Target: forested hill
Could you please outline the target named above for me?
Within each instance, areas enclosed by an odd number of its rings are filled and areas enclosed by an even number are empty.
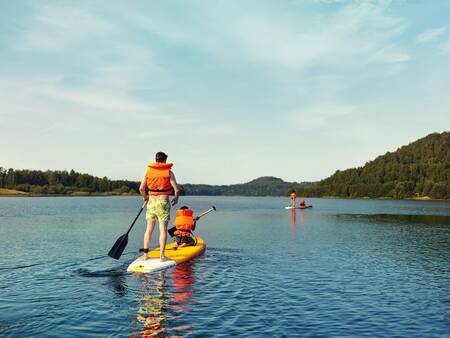
[[[436,199],[450,199],[450,132],[431,134],[408,145],[401,147],[397,151],[380,156],[361,167],[339,171],[327,178],[315,183],[308,183],[286,182],[279,178],[273,177],[262,177],[246,183],[229,185],[182,184],[182,190],[184,195],[231,195],[254,196],[287,196],[294,188],[299,196],[370,198],[394,198],[398,199],[428,197]],[[124,180],[111,180],[106,177],[101,178],[73,171],[50,171],[5,169],[0,166],[0,194],[2,189],[12,189],[33,194],[62,194],[66,195],[81,194],[134,194],[138,193],[139,182]]]
[[[221,186],[211,185],[185,184],[182,185],[183,191],[186,195],[230,195],[253,196],[280,196],[287,195],[296,187],[301,188],[305,188],[311,185],[311,183],[306,183],[286,182],[279,178],[273,177],[261,177],[246,183],[230,185],[219,185]]]
[[[138,194],[139,182],[123,180],[111,180],[106,177],[101,178],[86,174],[73,171],[57,171],[23,170],[5,169],[0,166],[0,189],[11,189],[36,195],[48,194],[67,195],[123,194]],[[277,196],[289,194],[295,186],[304,188],[310,184],[306,183],[290,183],[274,177],[261,177],[250,182],[241,184],[229,185],[209,185],[185,184],[181,185],[183,195],[231,195],[254,196]]]
[[[330,177],[319,182],[310,189],[298,189],[300,193],[316,196],[357,197],[364,197],[377,198],[381,197],[402,199],[407,198],[428,197],[438,199],[450,199],[450,132],[432,134],[400,148],[394,152],[389,152],[367,163],[362,167],[338,171]]]

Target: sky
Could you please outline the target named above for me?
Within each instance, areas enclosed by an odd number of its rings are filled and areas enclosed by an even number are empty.
[[[349,1],[318,0],[174,1],[16,1],[0,0],[0,166],[19,169],[73,170],[116,179],[139,180],[157,151],[166,151],[178,181],[184,183],[226,184],[243,183],[261,176],[276,176],[288,181],[317,181],[343,169],[362,165],[378,156],[432,133],[450,130],[450,0]]]

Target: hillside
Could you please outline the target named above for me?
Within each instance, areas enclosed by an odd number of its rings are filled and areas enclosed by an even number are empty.
[[[316,186],[303,192],[309,195],[344,197],[397,198],[395,199],[428,197],[436,199],[450,199],[450,132],[434,133],[400,148],[393,152],[388,152],[361,167],[338,171],[330,177],[318,182]]]
[[[228,195],[257,196],[286,196],[294,189],[299,196],[366,198],[419,198],[450,199],[450,132],[432,134],[398,149],[394,152],[388,152],[361,167],[338,171],[329,177],[318,182],[312,183],[286,182],[279,178],[269,176],[261,177],[246,183],[225,185],[182,184],[182,190],[184,195]],[[0,188],[17,190],[36,195],[47,194],[78,195],[103,194],[133,194],[138,193],[139,182],[123,180],[111,180],[106,177],[101,178],[70,171],[6,170],[0,166]]]
[[[279,178],[273,177],[261,177],[246,183],[230,185],[222,185],[218,186],[210,185],[205,185],[183,184],[182,186],[184,195],[231,195],[254,196],[279,196],[286,195],[295,187],[306,186],[307,183],[286,182]]]

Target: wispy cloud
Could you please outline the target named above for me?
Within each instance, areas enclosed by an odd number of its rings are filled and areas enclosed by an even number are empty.
[[[418,35],[416,41],[419,43],[426,43],[436,41],[440,39],[447,30],[449,28],[446,26],[443,27],[434,29],[430,29],[425,31]]]
[[[294,166],[300,163],[287,145],[294,144],[299,133],[310,136],[319,133],[326,139],[346,135],[368,142],[364,135],[376,135],[382,127],[379,116],[398,115],[395,124],[383,130],[391,134],[398,127],[411,133],[445,124],[445,108],[439,105],[450,88],[446,69],[450,69],[446,55],[450,50],[448,26],[436,21],[419,25],[417,19],[391,1],[355,1],[313,0],[304,2],[256,1],[235,2],[223,1],[193,1],[179,3],[159,2],[29,2],[14,13],[14,28],[0,35],[0,119],[9,127],[0,138],[5,145],[19,130],[26,136],[12,143],[3,156],[17,159],[14,163],[39,163],[56,166],[63,161],[117,177],[133,176],[143,156],[155,150],[169,149],[171,156],[190,161],[191,154],[207,157],[209,165],[191,171],[186,180],[215,183],[215,176],[228,183],[272,172],[288,179],[302,180],[290,169],[271,168],[266,158],[269,150],[291,159]],[[306,179],[317,179],[333,170],[333,159],[344,166],[348,157],[322,149],[321,154],[329,159],[329,167],[323,169],[315,164],[301,167]],[[223,155],[237,150],[236,158],[249,164],[246,168],[211,176],[222,168]],[[305,146],[304,156],[315,158],[322,141],[311,137],[302,139]],[[435,117],[419,124],[408,113],[419,114],[419,106]],[[89,155],[73,159],[61,149]],[[428,47],[438,48],[442,53],[421,53]],[[126,154],[130,164],[121,164],[121,154]],[[17,155],[29,150],[30,155],[21,160]],[[426,24],[440,27],[426,30]],[[337,140],[337,147],[344,148],[344,143]],[[360,146],[354,142],[355,153]],[[423,102],[429,100],[429,108]]]
[[[299,129],[305,131],[313,129],[325,128],[335,124],[337,120],[347,115],[354,113],[357,109],[357,107],[353,105],[344,104],[336,102],[324,102],[315,104],[316,105],[307,106],[291,113],[293,118],[296,122]]]
[[[18,49],[57,53],[63,53],[65,49],[74,46],[80,47],[88,44],[86,38],[88,36],[92,39],[104,37],[114,31],[114,25],[95,14],[87,11],[83,8],[78,8],[74,6],[65,6],[59,5],[55,6],[49,5],[36,5],[33,19],[29,28],[20,39],[15,43]]]
[[[450,36],[446,41],[439,45],[439,49],[444,53],[450,53]]]

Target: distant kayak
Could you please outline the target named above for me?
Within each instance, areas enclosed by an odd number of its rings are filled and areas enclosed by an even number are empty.
[[[167,261],[161,262],[159,258],[160,253],[159,251],[159,247],[153,250],[148,253],[148,259],[144,260],[144,255],[142,255],[130,264],[127,269],[128,272],[134,272],[147,273],[166,269],[190,260],[202,254],[206,248],[206,244],[202,238],[196,237],[197,242],[195,246],[188,246],[174,250],[175,243],[167,244],[165,254],[170,259]]]
[[[309,206],[288,206],[284,208],[286,209],[301,209],[312,208],[312,205],[307,205]]]

